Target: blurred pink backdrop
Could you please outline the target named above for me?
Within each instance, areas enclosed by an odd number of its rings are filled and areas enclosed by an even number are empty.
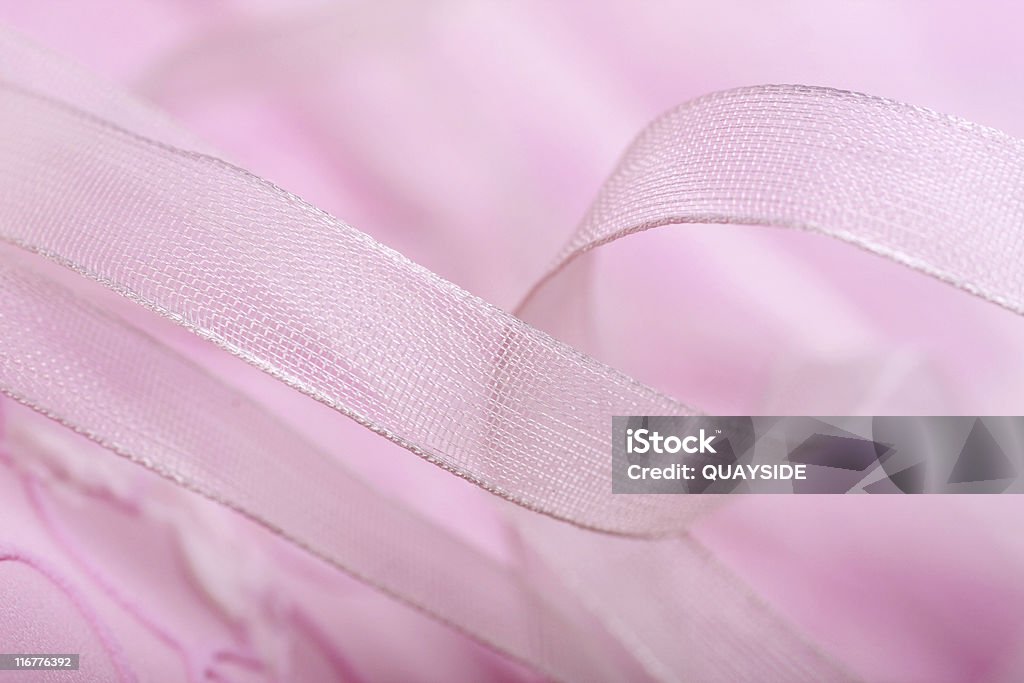
[[[501,308],[512,310],[567,239],[629,141],[658,113],[706,92],[759,83],[815,84],[871,93],[950,113],[1024,137],[1024,53],[1019,48],[1020,11],[1011,3],[978,7],[963,3],[523,2],[227,2],[79,0],[73,3],[0,1],[0,20],[161,107],[225,158],[280,185]],[[1,651],[80,651],[107,666],[96,681],[133,669],[141,680],[531,680],[539,675],[316,561],[237,516],[105,453],[79,464],[90,445],[5,402],[0,477],[4,510],[0,542],[36,548],[39,567],[80,586],[82,612],[25,562],[0,563]],[[526,320],[564,337],[558,300],[568,290],[588,301],[592,325],[576,347],[693,406],[718,414],[1020,414],[1024,407],[1024,325],[1018,316],[884,260],[822,237],[751,226],[673,226],[633,236],[592,253],[586,278],[550,282]],[[742,498],[699,521],[693,533],[782,616],[862,679],[884,681],[1012,681],[1024,676],[1024,555],[1016,498]],[[519,561],[504,510],[483,493],[372,434],[179,332],[166,332],[173,344],[207,360],[351,466],[441,525],[512,567]],[[62,527],[80,540],[80,556],[58,539]],[[14,626],[32,608],[32,623]]]

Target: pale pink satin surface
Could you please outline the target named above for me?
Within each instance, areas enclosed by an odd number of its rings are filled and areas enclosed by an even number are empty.
[[[590,6],[573,11],[540,5],[373,3],[318,7],[151,3],[124,8],[82,2],[61,11],[22,3],[3,5],[0,18],[155,102],[224,157],[281,185],[501,308],[512,310],[565,242],[630,139],[663,110],[709,91],[766,81],[820,84],[874,93],[948,112],[1024,137],[1014,16],[983,16],[959,5],[896,8],[882,3],[828,9],[796,4],[773,10],[734,6]],[[233,514],[111,456],[5,402],[2,552],[4,624],[33,610],[33,625],[4,630],[3,650],[81,650],[96,681],[136,675],[142,680],[426,680],[532,678],[537,674],[319,563]],[[1024,333],[1018,316],[898,266],[820,237],[753,228],[690,225],[638,234],[592,252],[585,280],[552,282],[550,309],[529,320],[559,338],[558,286],[586,297],[591,324],[573,345],[665,392],[711,413],[1019,413],[1022,406],[1020,345]],[[705,518],[693,533],[783,618],[855,676],[869,680],[1015,680],[1020,674],[1024,598],[1014,499],[836,499],[736,500]],[[482,492],[419,461],[394,445],[257,376],[242,374],[238,382],[320,446],[344,449],[347,464],[487,555],[520,563],[518,533],[530,534],[536,519],[512,528]],[[171,342],[218,366],[218,352],[183,334]],[[557,550],[529,558],[570,574]],[[588,557],[583,542],[566,557]],[[72,638],[53,640],[57,625]]]

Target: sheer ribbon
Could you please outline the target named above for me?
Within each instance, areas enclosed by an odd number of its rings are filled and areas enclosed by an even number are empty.
[[[840,679],[849,675],[791,631],[681,533],[705,499],[668,496],[612,496],[607,438],[611,414],[684,414],[689,408],[620,374],[465,292],[282,190],[213,157],[181,147],[188,139],[116,97],[84,102],[50,76],[18,66],[39,58],[12,48],[0,71],[7,83],[0,91],[0,238],[66,266],[168,318],[428,460],[524,508],[589,529],[658,540],[611,538],[527,514],[523,526],[550,527],[531,536],[540,555],[557,565],[561,554],[607,567],[567,569],[586,605],[585,609],[542,584],[521,586],[514,575],[388,501],[372,497],[335,462],[164,347],[45,280],[46,267],[29,268],[11,248],[0,253],[1,386],[12,396],[113,450],[252,517],[311,551],[558,679],[610,680],[636,676],[631,654],[652,677],[697,676],[709,670],[679,649],[673,635],[686,630],[740,679],[754,680],[766,671],[784,680]],[[990,130],[885,100],[821,89],[773,86],[712,95],[669,114],[640,136],[551,273],[589,249],[634,231],[680,221],[753,223],[817,230],[885,255],[1018,312],[1024,311],[1021,276],[1022,158],[1020,143]],[[601,602],[626,566],[673,598],[650,613],[630,609],[630,591]],[[410,562],[404,568],[374,542],[384,528],[398,532]],[[595,612],[614,637],[586,620]],[[456,563],[471,581],[448,574]],[[749,651],[752,635],[756,631],[760,654]],[[640,629],[656,635],[636,643]]]
[[[989,127],[883,98],[826,88],[781,85],[744,88],[707,95],[670,111],[646,128],[629,148],[571,239],[517,309],[522,313],[550,280],[586,252],[632,233],[667,225],[688,223],[760,225],[811,231],[835,238],[904,264],[1020,314],[1024,312],[1024,277],[1019,266],[1024,256],[1021,226],[1024,221],[1024,143]]]

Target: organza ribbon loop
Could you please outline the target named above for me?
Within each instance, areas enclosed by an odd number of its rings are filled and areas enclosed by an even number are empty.
[[[766,85],[719,92],[688,102],[658,118],[636,138],[601,191],[579,228],[517,310],[528,316],[529,302],[569,263],[590,250],[630,234],[657,227],[685,223],[759,225],[805,230],[836,238],[908,266],[1020,314],[1024,308],[1024,142],[996,130],[922,108],[882,98],[828,88],[790,85]]]

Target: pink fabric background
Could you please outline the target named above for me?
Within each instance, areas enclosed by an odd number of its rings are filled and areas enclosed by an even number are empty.
[[[954,114],[1024,137],[1024,56],[1018,48],[1020,15],[1009,5],[979,11],[962,3],[705,3],[490,3],[132,2],[81,1],[67,4],[0,2],[0,19],[161,106],[231,161],[266,177],[503,309],[511,310],[562,245],[629,140],[660,112],[705,92],[754,83],[819,84],[878,94]],[[135,673],[142,680],[530,680],[537,675],[312,559],[238,517],[102,452],[27,412],[4,401],[0,451],[0,651],[81,651],[97,681]],[[589,280],[556,282],[541,295],[536,321],[558,337],[557,288],[578,287],[587,294],[594,326],[579,348],[711,414],[1022,414],[1024,325],[1018,317],[896,265],[823,238],[752,227],[680,226],[639,234],[593,253]],[[1024,547],[1017,539],[1017,499],[978,498],[743,498],[703,519],[694,533],[787,619],[867,681],[1012,681],[1024,676]],[[483,494],[307,399],[245,372],[235,379],[354,467],[495,557],[516,561],[503,513]],[[183,334],[173,342],[217,365],[220,353]]]

